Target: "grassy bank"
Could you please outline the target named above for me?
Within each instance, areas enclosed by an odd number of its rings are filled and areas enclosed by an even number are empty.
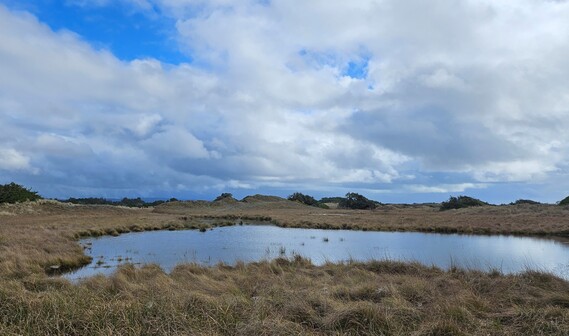
[[[569,230],[567,210],[563,208],[516,206],[467,209],[442,213],[428,207],[393,207],[367,211],[324,210],[277,202],[224,206],[173,204],[157,209],[133,209],[105,206],[80,206],[44,201],[37,203],[11,205],[0,208],[0,335],[213,335],[217,334],[234,335],[368,334],[387,335],[569,335],[569,283],[549,275],[531,272],[519,275],[506,275],[456,270],[444,271],[419,265],[393,262],[377,262],[314,266],[302,258],[210,268],[188,265],[180,266],[168,275],[154,265],[138,269],[127,266],[111,277],[94,277],[76,285],[62,279],[48,277],[45,272],[52,266],[71,268],[88,262],[76,239],[89,235],[113,235],[132,231],[193,228],[197,229],[245,221],[270,220],[282,226],[420,231],[453,229],[448,232],[467,232],[486,227],[492,233],[562,234]]]
[[[99,275],[75,286],[63,280],[40,277],[3,282],[0,286],[0,334],[55,335],[321,335],[329,334],[424,335],[567,335],[569,331],[569,283],[553,277],[531,272],[515,276],[453,270],[447,272],[414,264],[387,262],[356,263],[315,267],[305,260],[298,258],[292,261],[282,259],[266,262],[205,268],[194,265],[180,265],[169,276],[153,265],[138,269],[126,266],[109,279]]]
[[[262,217],[269,218],[279,226],[288,227],[331,229],[346,229],[380,231],[404,231],[479,234],[544,235],[561,236],[569,236],[569,207],[541,204],[528,204],[497,206],[484,206],[444,211],[439,211],[439,205],[382,205],[373,210],[356,210],[326,209],[304,206],[291,202],[277,202],[237,203],[230,206],[223,206],[216,204],[203,204],[197,205],[191,202],[174,202],[156,207],[154,212],[165,214],[176,214],[182,216],[212,216],[220,219],[240,217]]]

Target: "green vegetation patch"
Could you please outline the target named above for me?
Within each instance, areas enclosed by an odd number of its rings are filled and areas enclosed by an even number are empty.
[[[559,204],[560,205],[564,206],[565,205],[569,205],[569,196],[567,196],[567,197],[560,201]]]
[[[340,201],[337,208],[350,209],[375,209],[379,203],[375,201],[370,200],[363,196],[359,194],[355,193],[347,193],[345,198]]]
[[[478,199],[466,196],[461,196],[455,197],[451,196],[448,201],[442,203],[440,209],[441,211],[455,209],[479,206],[485,206],[490,204]]]
[[[324,209],[329,209],[328,205],[321,201],[317,201],[313,196],[303,194],[299,192],[296,192],[291,195],[287,197],[287,200],[295,202],[298,202],[305,205],[317,207]]]
[[[129,198],[125,197],[119,201],[115,201],[102,198],[70,198],[66,200],[62,200],[61,202],[68,203],[86,205],[106,205],[121,206],[141,208],[146,207],[153,207],[165,203],[177,201],[174,197],[167,201],[159,200],[151,202],[147,202],[140,198]]]
[[[517,205],[528,204],[533,205],[542,204],[539,202],[527,199],[519,199],[514,202],[510,203],[510,205]]]
[[[0,185],[0,203],[15,203],[29,201],[33,201],[38,200],[42,198],[37,192],[33,191],[13,182],[5,185]]]

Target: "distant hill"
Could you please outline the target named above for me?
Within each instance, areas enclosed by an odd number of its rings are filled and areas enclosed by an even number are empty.
[[[230,195],[226,195],[225,197],[219,197],[212,201],[199,200],[197,201],[180,201],[163,203],[154,208],[154,212],[163,213],[183,213],[189,210],[214,208],[222,211],[225,210],[232,210],[241,209],[245,210],[250,209],[262,210],[283,209],[303,209],[309,206],[296,202],[283,198],[275,196],[262,195],[258,194],[256,195],[248,196],[239,201],[234,198]]]
[[[247,203],[270,202],[289,202],[287,199],[276,196],[274,196],[255,194],[257,195],[247,196],[240,201]]]

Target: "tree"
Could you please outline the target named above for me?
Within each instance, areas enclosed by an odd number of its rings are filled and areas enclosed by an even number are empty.
[[[455,197],[451,196],[448,201],[441,203],[440,211],[470,207],[479,206],[489,205],[489,204],[478,199],[466,196],[462,196]]]
[[[37,192],[33,191],[13,182],[5,185],[0,185],[0,203],[12,203],[28,201],[33,201],[43,198],[37,194]]]
[[[312,196],[303,194],[298,192],[296,192],[286,198],[291,201],[296,201],[306,205],[313,206],[318,206],[318,201],[315,200]]]
[[[355,193],[347,193],[346,198],[341,200],[338,205],[338,208],[359,209],[372,209],[376,208],[377,202],[370,200],[363,196],[359,194]]]

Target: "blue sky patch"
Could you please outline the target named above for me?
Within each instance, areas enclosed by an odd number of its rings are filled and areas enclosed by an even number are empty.
[[[368,66],[370,57],[363,57],[357,60],[349,61],[343,75],[351,77],[355,79],[366,79],[368,72]]]
[[[191,62],[191,58],[183,54],[179,49],[177,42],[173,37],[175,29],[175,20],[162,16],[157,7],[150,11],[144,11],[131,5],[116,1],[110,2],[104,6],[88,5],[74,5],[66,1],[0,0],[0,2],[12,9],[29,11],[38,17],[40,21],[48,25],[53,31],[66,30],[74,32],[95,48],[109,50],[118,58],[125,61],[130,61],[136,59],[153,58],[165,63],[174,64],[187,63]]]
[[[356,79],[363,79],[367,78],[368,72],[368,65],[371,57],[367,55],[363,56],[359,56],[346,62],[342,56],[333,51],[317,51],[305,49],[301,49],[298,53],[308,65],[316,69],[319,69],[326,66],[341,69],[341,76],[347,76]]]

